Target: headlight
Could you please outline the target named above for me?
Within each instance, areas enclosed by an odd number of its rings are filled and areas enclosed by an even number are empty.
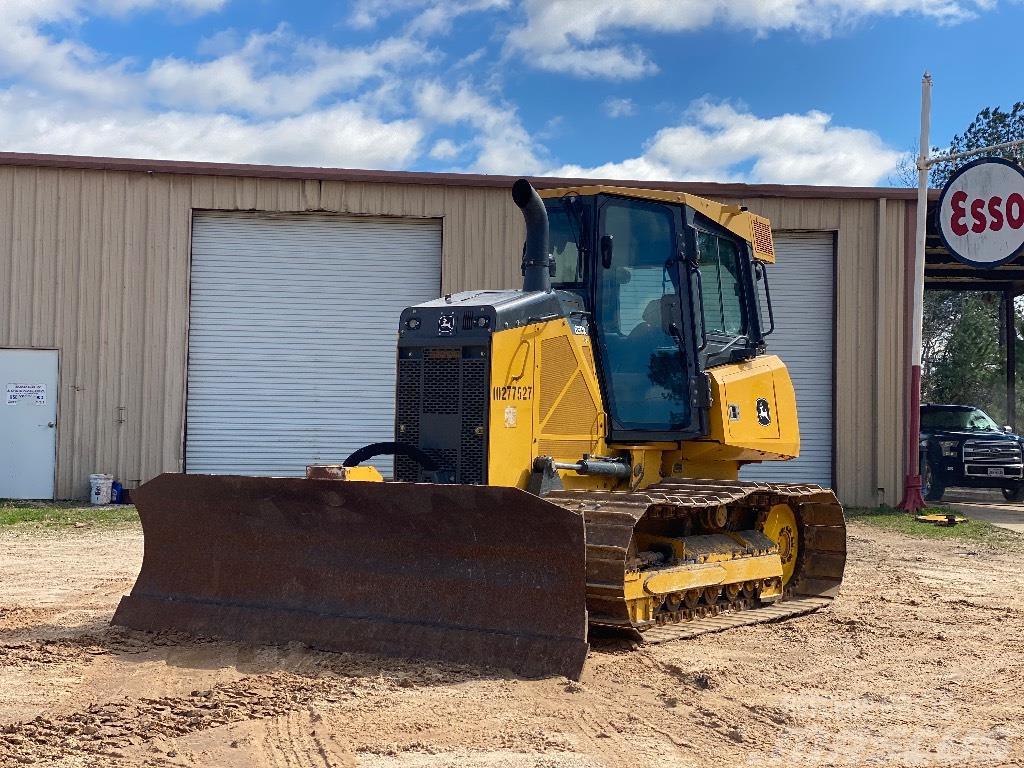
[[[955,456],[959,442],[954,440],[949,440],[945,441],[939,441],[943,456]]]

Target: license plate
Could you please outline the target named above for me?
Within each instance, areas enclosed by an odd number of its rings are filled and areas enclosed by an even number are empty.
[[[1004,468],[988,468],[988,476],[999,476],[1001,477],[1005,475],[1005,472]]]

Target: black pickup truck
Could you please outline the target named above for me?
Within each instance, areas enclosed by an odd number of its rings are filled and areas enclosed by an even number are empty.
[[[922,490],[927,501],[940,501],[947,487],[999,488],[1008,501],[1022,501],[1024,497],[1024,438],[1010,432],[1008,428],[1001,428],[981,410],[971,406],[939,404],[925,404],[921,408]]]

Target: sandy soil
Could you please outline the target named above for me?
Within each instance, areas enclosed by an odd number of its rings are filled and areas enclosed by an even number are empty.
[[[852,523],[850,564],[842,593],[833,607],[820,614],[641,650],[606,641],[593,649],[582,681],[511,679],[496,672],[313,651],[298,645],[272,648],[120,631],[106,625],[119,597],[130,588],[142,555],[141,532],[0,533],[0,765],[78,766],[366,766],[403,768],[457,765],[478,768],[629,766],[1003,765],[1024,763],[1024,554],[944,542],[920,542]]]

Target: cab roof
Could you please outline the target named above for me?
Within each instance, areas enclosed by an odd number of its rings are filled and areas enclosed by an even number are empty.
[[[684,192],[637,188],[598,184],[537,190],[542,198],[557,198],[571,195],[582,196],[593,196],[601,194],[679,204],[689,206],[752,245],[753,257],[768,263],[774,263],[775,259],[770,221],[738,205],[727,205]]]

